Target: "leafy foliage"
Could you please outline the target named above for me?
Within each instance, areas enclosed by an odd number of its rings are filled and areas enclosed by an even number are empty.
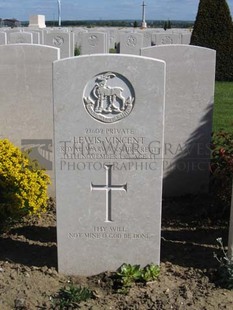
[[[233,27],[232,20],[229,8],[227,2],[224,0],[200,0],[198,11],[191,39],[191,44],[204,47],[209,48],[216,50],[216,80],[223,81],[233,81],[233,60],[232,56],[233,52]]]
[[[141,272],[140,265],[123,264],[120,268],[120,269],[117,273],[117,274],[119,277],[122,285],[125,287],[131,286],[134,283],[141,278]]]
[[[39,169],[36,162],[32,162],[26,154],[22,153],[20,149],[14,146],[9,140],[5,139],[0,141],[0,224],[2,227],[13,220],[17,220],[26,215],[37,214],[46,210],[48,197],[47,194],[47,188],[50,181],[49,177],[43,170]]]
[[[163,28],[166,32],[167,29],[171,29],[171,21],[169,20],[167,21],[165,21],[164,24]]]
[[[109,53],[114,53],[112,54],[117,53],[117,49],[115,48],[110,48],[109,51]]]
[[[78,47],[76,43],[74,51],[74,56],[80,56],[81,52],[81,48],[79,45]]]
[[[215,85],[214,105],[213,126],[213,132],[224,131],[233,133],[233,106],[232,102],[233,98],[233,82],[216,82]]]
[[[224,202],[230,204],[231,198],[232,185],[233,173],[233,133],[223,131],[219,131],[221,132],[214,133],[212,137],[212,143],[211,148],[212,148],[211,171],[213,179],[212,185],[213,183],[214,190],[219,198]]]
[[[223,243],[221,238],[218,238],[217,241],[220,245],[223,255],[223,256],[219,258],[214,252],[214,257],[218,260],[219,264],[219,267],[217,273],[217,283],[221,286],[228,289],[233,289],[233,260],[230,260],[227,255],[227,254],[224,249]]]
[[[136,28],[138,27],[138,22],[135,20],[133,24],[133,27]]]
[[[119,269],[117,272],[117,282],[118,292],[123,293],[127,293],[130,287],[136,283],[141,282],[145,283],[150,281],[154,281],[158,278],[160,271],[160,270],[159,266],[152,264],[150,264],[143,268],[140,268],[140,265],[123,264]]]
[[[149,264],[151,265],[148,265],[144,268],[141,276],[144,281],[146,282],[155,281],[158,277],[160,273],[160,269],[159,266],[153,264]]]
[[[85,301],[93,297],[93,295],[92,291],[85,287],[80,287],[82,286],[77,287],[72,284],[67,287],[65,287],[61,288],[57,295],[53,300],[55,309],[77,309],[78,306],[80,302]]]

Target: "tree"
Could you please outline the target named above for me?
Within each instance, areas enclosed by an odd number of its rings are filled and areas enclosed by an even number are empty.
[[[167,29],[171,29],[171,21],[169,19],[167,22]]]
[[[233,81],[233,27],[232,20],[229,8],[226,0],[200,0],[196,20],[195,22],[190,44],[210,48],[216,50],[216,80],[224,81]]]
[[[137,21],[134,21],[133,26],[135,28],[139,27],[138,26],[138,25]]]

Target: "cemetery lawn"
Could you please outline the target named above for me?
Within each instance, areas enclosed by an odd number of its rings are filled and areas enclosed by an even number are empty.
[[[195,196],[166,200],[163,203],[162,240],[161,261],[161,271],[158,280],[151,283],[134,285],[127,294],[121,294],[114,289],[112,273],[108,272],[92,277],[71,277],[58,274],[57,269],[56,226],[55,205],[51,200],[49,211],[40,218],[32,217],[26,219],[20,224],[16,225],[0,235],[0,310],[68,309],[69,308],[54,306],[54,297],[59,290],[70,283],[79,286],[87,287],[93,291],[93,298],[81,303],[73,309],[110,310],[126,310],[177,309],[190,310],[232,309],[233,301],[233,291],[221,288],[216,283],[216,273],[217,261],[213,256],[214,251],[221,256],[221,252],[217,245],[216,238],[222,237],[225,245],[227,241],[228,228],[227,219],[229,215],[224,218],[216,203],[208,196],[199,197]]]
[[[214,105],[213,126],[213,131],[216,132],[223,129],[224,131],[231,132],[233,133],[233,82],[216,82],[215,85],[215,100]]]

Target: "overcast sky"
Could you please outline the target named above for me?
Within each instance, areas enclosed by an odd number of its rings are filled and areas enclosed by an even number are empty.
[[[142,0],[60,0],[62,7],[62,20],[80,20],[93,19],[98,20],[103,19],[133,19],[131,20],[141,19],[141,8]],[[28,21],[30,15],[36,15],[38,14],[45,15],[46,20],[57,20],[58,13],[57,12],[57,0],[0,0],[0,18],[15,18],[22,21]],[[146,19],[150,19],[155,20],[159,19],[182,20],[195,20],[197,12],[199,0],[145,0],[146,8]],[[231,15],[233,16],[233,0],[227,0],[229,6],[231,11]]]

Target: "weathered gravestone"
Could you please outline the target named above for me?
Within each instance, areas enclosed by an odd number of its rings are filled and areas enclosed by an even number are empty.
[[[5,32],[0,32],[0,45],[4,45],[7,44],[7,36]]]
[[[34,35],[34,33],[37,33],[39,34],[39,40],[38,44],[44,45],[44,34],[46,31],[42,29],[34,29],[32,30]],[[33,36],[33,41],[35,40]],[[33,43],[35,43],[34,41]]]
[[[164,95],[164,62],[146,58],[120,55],[91,55],[54,62],[55,151],[56,173],[57,227],[58,243],[58,259],[59,271],[66,274],[92,275],[108,270],[116,270],[121,264],[126,263],[145,265],[152,262],[159,263],[160,251],[160,233],[162,174],[162,161],[161,157],[163,141]]]
[[[143,36],[143,47],[150,47],[152,44],[152,33],[151,31],[147,31],[143,30],[140,32]]]
[[[75,36],[74,32],[69,32],[70,34],[70,57],[73,57],[74,56],[75,48]]]
[[[95,32],[84,33],[84,31],[81,35],[81,55],[94,54],[104,53],[108,53],[108,50],[107,33]]]
[[[42,167],[48,170],[49,174],[53,179],[53,156],[52,149],[53,127],[52,72],[52,61],[59,59],[59,49],[45,46],[37,45],[17,44],[15,45],[4,45],[0,46],[0,75],[1,79],[0,88],[0,138],[7,138],[17,145],[25,150],[31,150],[30,156],[34,159],[37,159]],[[52,183],[50,194],[54,192]]]
[[[81,47],[82,35],[82,33],[86,33],[89,31],[77,28],[75,28],[73,29],[74,33],[74,45],[79,48]]]
[[[130,32],[132,33],[127,32],[129,33],[121,33],[120,36],[120,53],[123,54],[140,55],[140,50],[143,46],[143,35],[140,33]]]
[[[25,43],[32,44],[33,42],[33,37],[32,33],[26,32],[12,32],[8,34],[8,44],[16,44]]]
[[[60,58],[65,58],[73,56],[73,51],[71,51],[71,46],[73,46],[73,44],[71,44],[71,39],[73,39],[73,37],[70,33],[62,31],[53,31],[49,32],[45,31],[44,34],[44,44],[47,45],[55,47],[60,48]]]
[[[181,36],[181,44],[186,44],[186,45],[190,44],[191,37],[191,33],[182,33]]]
[[[154,41],[155,45],[159,45],[176,44],[180,44],[181,42],[181,35],[179,34],[168,33],[170,32],[166,33],[157,33],[154,35],[155,37]]]
[[[119,42],[119,33],[117,29],[112,28],[108,28],[107,30],[108,40],[108,44],[110,49],[114,49],[116,48],[116,44],[120,43]]]
[[[185,45],[171,45],[167,46],[158,46],[142,49],[141,55],[164,60],[166,63],[166,96],[165,119],[165,128],[164,137],[165,141],[164,156],[164,182],[163,191],[165,196],[173,196],[204,192],[208,192],[209,176],[210,150],[210,146],[212,126],[212,118],[215,78],[215,51],[213,50],[200,47]]]
[[[40,32],[38,32],[32,31],[31,34],[32,32],[33,40],[33,44],[40,44],[41,43]]]

